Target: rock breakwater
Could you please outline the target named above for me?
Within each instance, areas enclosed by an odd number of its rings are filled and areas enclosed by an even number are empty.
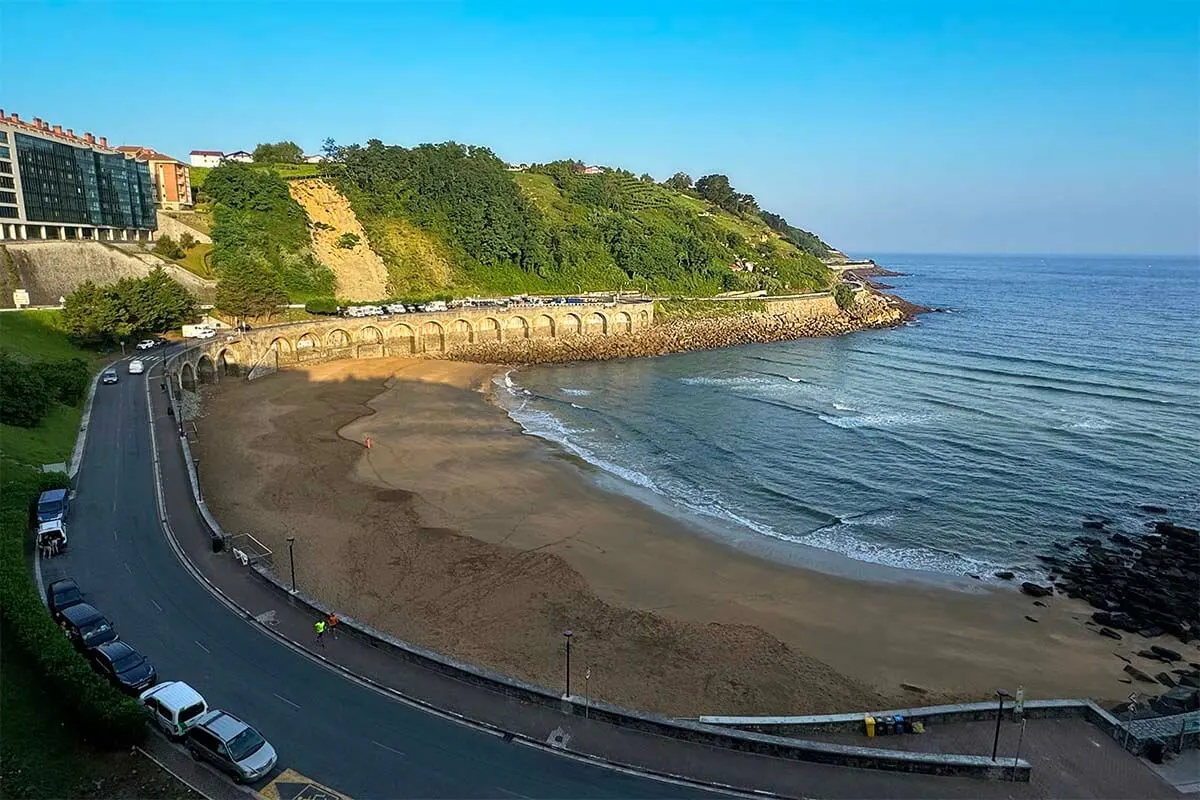
[[[451,347],[439,357],[452,360],[513,365],[559,363],[646,357],[698,350],[715,349],[751,343],[766,343],[810,337],[832,336],[870,328],[894,326],[910,316],[892,297],[864,293],[851,310],[836,314],[802,317],[786,314],[749,313],[744,315],[679,319],[663,322],[630,334],[530,339],[462,344]]]

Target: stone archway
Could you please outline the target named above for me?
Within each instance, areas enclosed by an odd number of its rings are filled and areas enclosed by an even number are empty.
[[[349,347],[351,343],[351,338],[349,333],[345,329],[338,328],[329,332],[326,337],[326,346],[332,349],[341,349]]]
[[[286,338],[282,337],[278,337],[272,340],[268,348],[269,351],[274,351],[276,355],[276,365],[293,361],[295,356],[291,342]]]
[[[410,325],[403,323],[397,323],[389,328],[387,333],[388,347],[391,354],[408,355],[416,352],[416,333]]]
[[[529,326],[527,321],[524,317],[517,315],[508,319],[506,326],[505,339],[508,340],[529,338]]]
[[[582,332],[582,322],[579,316],[573,313],[567,313],[561,318],[559,328],[559,335],[563,337],[577,335]]]
[[[320,357],[321,346],[320,341],[316,334],[312,332],[305,332],[296,342],[296,361],[306,361],[315,359]]]
[[[181,390],[195,392],[196,390],[196,378],[194,368],[190,362],[185,362],[180,369],[179,376]]]
[[[377,357],[383,355],[383,332],[378,328],[372,325],[366,325],[358,331],[356,357],[361,358]]]
[[[460,318],[453,321],[449,327],[448,342],[451,346],[461,344],[471,344],[474,340],[472,324],[468,321]]]
[[[423,352],[444,352],[445,348],[445,333],[443,327],[438,323],[433,321],[429,321],[422,324],[421,335],[421,348]]]
[[[498,320],[490,316],[479,321],[476,326],[475,337],[475,342],[490,342],[501,341],[502,337],[502,329]]]
[[[216,371],[212,358],[206,354],[202,354],[197,361],[196,369],[196,373],[198,381],[203,384],[210,384],[216,382]]]
[[[589,314],[584,322],[584,328],[586,333],[596,335],[594,334],[605,335],[608,333],[608,320],[601,312],[594,312]]]
[[[649,312],[643,309],[639,313],[639,322],[641,327],[648,327],[650,320],[650,316]]]
[[[626,312],[621,311],[615,314],[613,321],[613,331],[619,334],[632,332],[633,324],[631,316]]]
[[[555,334],[555,326],[553,318],[546,314],[541,314],[534,319],[532,330],[532,338],[553,338]]]
[[[229,347],[221,350],[217,357],[216,366],[218,376],[226,376],[235,377],[239,375],[240,371],[237,359],[233,351]]]

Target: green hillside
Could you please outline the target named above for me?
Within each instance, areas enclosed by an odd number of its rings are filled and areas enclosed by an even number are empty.
[[[764,290],[773,294],[824,289],[831,285],[833,275],[819,260],[828,251],[819,239],[758,208],[752,196],[735,192],[723,175],[709,175],[695,182],[680,174],[663,183],[616,168],[585,175],[579,162],[559,161],[515,171],[486,148],[447,143],[406,148],[375,141],[338,149],[323,171],[349,201],[373,248],[388,268],[390,295],[552,293],[633,288],[657,294],[711,295],[727,291]],[[213,169],[204,179],[204,194],[214,208],[214,270],[243,282],[250,274],[267,292],[282,291],[294,300],[332,292],[331,273],[311,255],[304,211],[288,195],[280,172],[230,164]]]

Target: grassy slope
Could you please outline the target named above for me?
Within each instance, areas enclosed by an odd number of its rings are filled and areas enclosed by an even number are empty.
[[[103,753],[80,745],[72,734],[71,720],[59,718],[42,682],[16,647],[0,647],[0,780],[0,796],[40,798],[83,797],[149,797],[183,798],[196,796],[143,757],[129,753]],[[69,460],[83,409],[58,405],[37,428],[29,429],[0,424],[0,492],[5,491],[9,472]],[[33,359],[83,356],[97,369],[104,360],[72,346],[62,329],[58,311],[31,311],[0,313],[0,347]]]

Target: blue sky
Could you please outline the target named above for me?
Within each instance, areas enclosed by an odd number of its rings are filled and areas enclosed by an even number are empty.
[[[291,138],[312,151],[328,136],[343,144],[374,138],[401,144],[450,140],[486,145],[511,162],[573,157],[654,174],[723,172],[768,208],[850,252],[1200,253],[1200,2],[969,2],[480,3],[5,3],[0,15],[0,107],[127,143],[145,144],[183,158],[192,149],[252,149],[256,142]]]

